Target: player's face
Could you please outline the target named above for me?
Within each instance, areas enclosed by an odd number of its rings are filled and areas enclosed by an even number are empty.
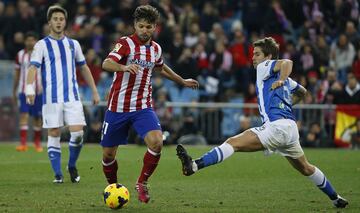
[[[156,24],[151,24],[144,20],[140,20],[140,21],[135,22],[134,26],[135,28],[135,32],[138,37],[139,38],[141,42],[145,43],[149,41],[151,38],[153,33],[154,33],[156,26]]]
[[[260,64],[262,62],[271,58],[271,55],[266,57],[265,56],[261,48],[259,47],[255,47],[253,51],[253,58],[252,56],[253,64],[254,68],[256,68],[258,64]]]
[[[64,31],[66,23],[65,15],[61,12],[56,12],[52,14],[51,18],[48,23],[49,23],[50,31],[57,34],[61,34]]]
[[[34,46],[37,41],[36,38],[35,38],[31,36],[30,36],[26,38],[24,44],[25,44],[25,48],[28,50],[32,50]]]

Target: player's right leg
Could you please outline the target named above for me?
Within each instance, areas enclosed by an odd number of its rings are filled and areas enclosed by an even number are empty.
[[[335,207],[340,208],[344,208],[348,205],[348,201],[341,197],[335,190],[328,179],[326,177],[321,170],[314,166],[309,163],[304,155],[301,156],[295,159],[291,157],[286,157],[292,166],[302,174],[307,177],[323,192],[331,199]]]
[[[109,184],[113,183],[117,183],[117,174],[118,166],[116,158],[117,149],[119,145],[123,145],[127,144],[127,140],[130,122],[129,117],[130,113],[124,113],[112,112],[107,110],[105,114],[102,130],[101,146],[103,147],[103,157],[102,162],[103,168],[103,172]]]
[[[48,129],[48,140],[47,144],[48,156],[51,163],[52,168],[55,174],[55,178],[54,183],[63,183],[63,176],[61,168],[61,157],[60,134],[61,134],[60,127],[64,126],[63,109],[63,103],[52,103],[50,104],[44,104],[42,107],[43,121],[43,128]]]
[[[178,156],[181,161],[182,165],[183,174],[187,176],[191,175],[200,169],[219,163],[220,163],[229,157],[235,152],[250,152],[263,150],[264,148],[258,137],[255,133],[250,130],[247,130],[242,133],[238,135],[228,138],[223,144],[212,149],[208,152],[198,159],[194,160],[188,155],[186,150],[182,145],[178,145],[176,150]]]

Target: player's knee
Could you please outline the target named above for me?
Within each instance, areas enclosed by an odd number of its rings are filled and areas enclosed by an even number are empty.
[[[48,130],[48,135],[54,137],[59,137],[61,133],[61,132],[59,128],[52,128]]]
[[[153,151],[158,153],[161,152],[163,144],[163,139],[162,132],[160,131],[154,131],[150,133],[149,133],[145,138],[146,143],[149,149]]]
[[[236,139],[235,137],[232,137],[228,138],[225,142],[231,145],[234,149],[235,150],[237,150],[241,148],[241,144],[238,144]]]
[[[299,170],[301,174],[305,176],[309,176],[313,174],[315,170],[315,167],[310,164],[303,164],[300,168]]]
[[[70,134],[71,136],[70,141],[77,144],[81,145],[83,142],[83,131],[78,131],[76,132],[71,132]]]

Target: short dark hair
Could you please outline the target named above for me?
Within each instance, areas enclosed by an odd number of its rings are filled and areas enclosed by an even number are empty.
[[[272,59],[278,59],[279,55],[279,45],[275,40],[274,38],[270,37],[265,37],[265,38],[255,41],[253,44],[254,47],[260,47],[265,56],[272,55]]]
[[[48,9],[47,14],[47,21],[50,21],[51,18],[53,13],[58,12],[60,12],[64,14],[66,21],[68,16],[67,13],[67,11],[62,7],[59,5],[52,5],[54,6],[50,6]]]
[[[142,20],[144,20],[152,24],[156,24],[160,17],[158,10],[150,5],[142,5],[137,7],[133,15],[135,22]]]
[[[25,39],[29,37],[32,37],[36,39],[37,41],[38,37],[38,34],[33,31],[28,31],[27,33],[26,31],[25,38]]]

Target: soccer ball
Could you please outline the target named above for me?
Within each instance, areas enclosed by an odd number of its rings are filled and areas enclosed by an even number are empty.
[[[124,185],[118,183],[114,183],[109,185],[104,189],[104,191],[103,195],[105,204],[112,209],[118,209],[123,207],[127,205],[130,199],[130,194],[128,190]]]

